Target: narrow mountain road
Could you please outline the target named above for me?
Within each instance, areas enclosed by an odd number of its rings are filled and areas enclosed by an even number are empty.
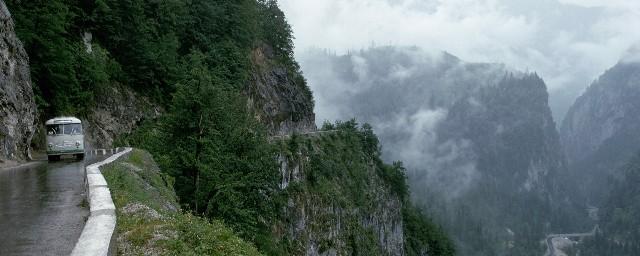
[[[599,229],[598,225],[596,225],[591,232],[583,233],[561,234],[552,234],[548,235],[546,239],[546,243],[548,248],[548,256],[556,256],[556,249],[553,243],[553,239],[556,238],[581,238],[586,237],[595,236],[595,234]]]
[[[323,131],[317,131],[302,133],[293,133],[298,136],[312,137],[330,134],[335,133],[336,133],[340,130],[325,130],[327,131],[321,130]],[[270,135],[269,140],[273,141],[274,140],[280,140],[289,139],[293,136],[290,134],[286,134],[288,135],[277,135],[271,136]]]
[[[39,162],[23,167],[0,170],[0,255],[6,256],[31,255],[69,255],[81,233],[89,213],[87,208],[83,206],[84,198],[84,166],[96,162],[105,157],[99,157],[87,157],[84,162],[68,159],[56,163]]]

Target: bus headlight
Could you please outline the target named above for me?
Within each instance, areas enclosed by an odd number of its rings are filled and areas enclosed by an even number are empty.
[[[80,141],[76,141],[75,143],[76,147],[79,147],[80,145]]]
[[[50,149],[53,148],[53,144],[51,143],[49,143],[48,146]]]

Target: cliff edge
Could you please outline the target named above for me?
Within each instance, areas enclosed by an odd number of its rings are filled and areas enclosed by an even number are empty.
[[[36,106],[31,85],[31,81],[29,67],[29,58],[20,41],[17,37],[14,30],[14,24],[11,15],[4,2],[0,0],[0,48],[0,162],[0,166],[22,161],[27,160],[31,158],[30,149],[30,145],[34,132],[34,124],[36,113]]]

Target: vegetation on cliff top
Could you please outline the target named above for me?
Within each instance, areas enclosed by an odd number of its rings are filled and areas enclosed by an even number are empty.
[[[117,210],[118,225],[117,226],[118,242],[117,255],[141,255],[145,254],[162,255],[260,255],[256,248],[235,235],[232,230],[219,221],[211,221],[180,210],[177,204],[177,198],[173,190],[171,177],[160,173],[158,168],[149,153],[139,150],[133,150],[130,154],[101,169],[109,185]]]
[[[291,139],[280,141],[281,153],[286,155],[288,166],[299,169],[300,180],[292,178],[283,192],[290,199],[287,210],[281,219],[289,222],[287,226],[296,226],[298,218],[303,218],[308,230],[294,233],[293,238],[289,232],[282,239],[290,243],[290,250],[295,255],[304,253],[308,243],[318,243],[320,253],[332,249],[337,250],[337,255],[386,255],[390,252],[396,252],[400,248],[393,247],[396,234],[388,228],[396,221],[401,221],[404,236],[400,246],[404,246],[405,255],[454,255],[454,247],[441,228],[435,225],[413,206],[409,198],[409,190],[406,181],[405,170],[401,162],[386,165],[380,158],[381,151],[378,139],[369,124],[359,125],[353,120],[334,124],[324,123],[323,132],[316,135],[304,136],[294,135]],[[341,229],[337,236],[331,235],[335,228]],[[303,212],[297,212],[298,208],[304,208]],[[380,241],[386,241],[384,246]],[[308,201],[312,197],[312,204]]]

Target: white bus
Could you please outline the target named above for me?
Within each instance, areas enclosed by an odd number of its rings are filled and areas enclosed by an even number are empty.
[[[62,155],[73,155],[79,159],[84,159],[84,138],[82,124],[80,119],[73,117],[60,117],[46,121],[45,125],[46,129],[47,157],[49,161],[54,161],[59,160]]]

